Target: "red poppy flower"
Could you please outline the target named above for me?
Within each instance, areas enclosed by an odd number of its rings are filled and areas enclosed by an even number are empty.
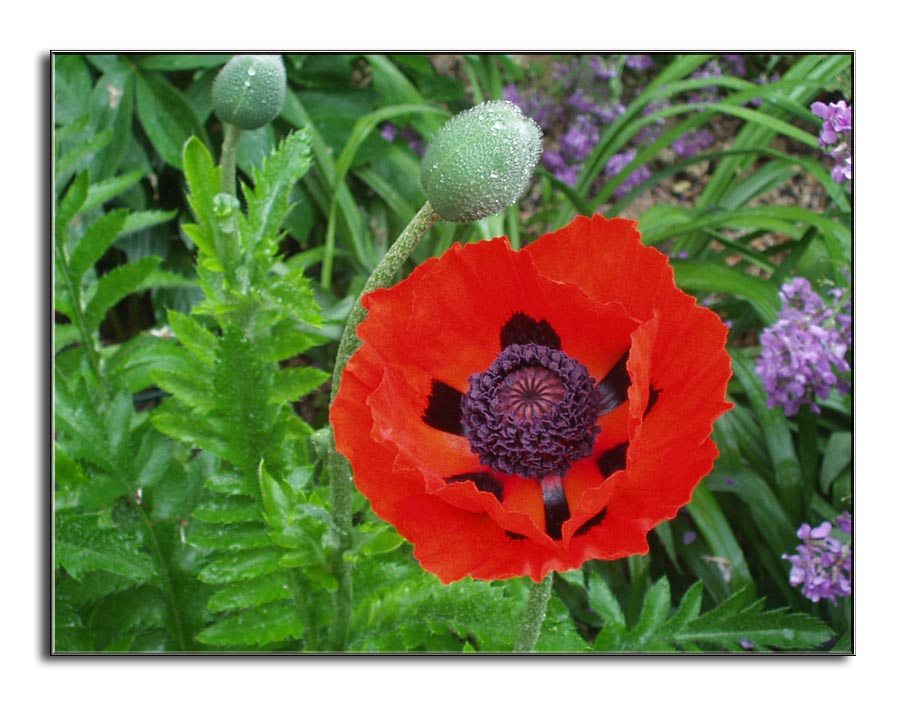
[[[695,485],[711,470],[718,451],[710,436],[715,419],[730,407],[724,397],[731,370],[725,346],[727,330],[718,317],[677,288],[666,256],[642,244],[634,221],[583,217],[516,252],[504,238],[452,248],[441,257],[424,262],[402,283],[363,297],[368,316],[357,332],[363,343],[345,369],[331,415],[337,447],[351,462],[357,487],[370,499],[374,511],[413,543],[416,559],[445,583],[465,577],[496,579],[528,575],[538,582],[547,572],[575,569],[588,559],[615,559],[648,552],[646,533],[689,501]]]

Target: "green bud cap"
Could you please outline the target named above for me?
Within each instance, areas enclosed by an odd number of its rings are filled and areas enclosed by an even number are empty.
[[[507,101],[488,101],[456,115],[445,124],[427,150],[421,162],[420,180],[431,206],[444,220],[465,223],[479,220],[499,212],[513,204],[526,192],[529,180],[542,152],[542,133],[538,124],[525,116],[516,105]]]
[[[238,55],[229,61],[216,76],[212,88],[212,100],[215,113],[222,122],[229,123],[245,130],[257,129],[272,121],[280,112],[283,106],[286,89],[286,74],[282,59],[279,55]]]

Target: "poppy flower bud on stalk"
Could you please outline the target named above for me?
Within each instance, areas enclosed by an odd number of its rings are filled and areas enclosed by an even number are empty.
[[[420,180],[431,206],[444,220],[462,223],[476,221],[497,213],[513,204],[525,193],[532,173],[540,158],[542,150],[542,133],[538,124],[525,116],[516,105],[507,101],[497,100],[486,102],[456,115],[444,125],[425,153],[421,166]]]
[[[262,127],[274,119],[282,110],[286,89],[286,74],[282,59],[279,55],[239,55],[230,60],[217,75],[212,86],[212,95],[214,111],[220,120],[246,130],[252,130]]]

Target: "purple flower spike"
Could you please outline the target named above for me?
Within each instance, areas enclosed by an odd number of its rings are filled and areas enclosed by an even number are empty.
[[[825,103],[818,101],[812,103],[811,110],[813,114],[823,119],[818,141],[819,147],[834,159],[835,164],[831,169],[831,177],[837,184],[852,179],[852,148],[851,144],[852,126],[852,109],[845,101],[841,100],[834,103]]]
[[[818,527],[814,528],[807,524],[801,525],[796,535],[803,543],[798,546],[796,555],[782,554],[783,558],[791,562],[789,581],[792,586],[802,586],[802,593],[813,602],[828,598],[835,606],[837,598],[851,595],[852,550],[851,546],[852,518],[847,511],[834,520],[840,537],[831,535],[833,525],[828,521],[822,522]]]
[[[807,279],[799,277],[784,285],[780,294],[783,306],[777,322],[762,332],[760,338],[762,350],[755,368],[765,387],[768,407],[782,406],[786,416],[794,416],[805,403],[816,413],[821,413],[815,399],[827,399],[833,387],[843,394],[850,388],[845,376],[850,370],[846,356],[852,341],[851,303],[844,301],[844,292],[839,289],[831,290],[832,305],[828,307],[817,293],[813,292]]]

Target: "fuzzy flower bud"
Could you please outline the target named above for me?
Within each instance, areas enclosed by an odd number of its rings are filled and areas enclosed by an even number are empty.
[[[444,125],[426,152],[422,161],[420,179],[430,204],[443,219],[454,222],[470,222],[482,219],[499,212],[516,202],[525,192],[542,150],[542,134],[539,126],[508,101],[489,101],[456,115]]]
[[[215,113],[220,120],[246,130],[252,130],[262,127],[274,119],[282,109],[286,90],[286,74],[282,59],[279,55],[239,55],[230,60],[217,75],[212,85],[212,100]]]

